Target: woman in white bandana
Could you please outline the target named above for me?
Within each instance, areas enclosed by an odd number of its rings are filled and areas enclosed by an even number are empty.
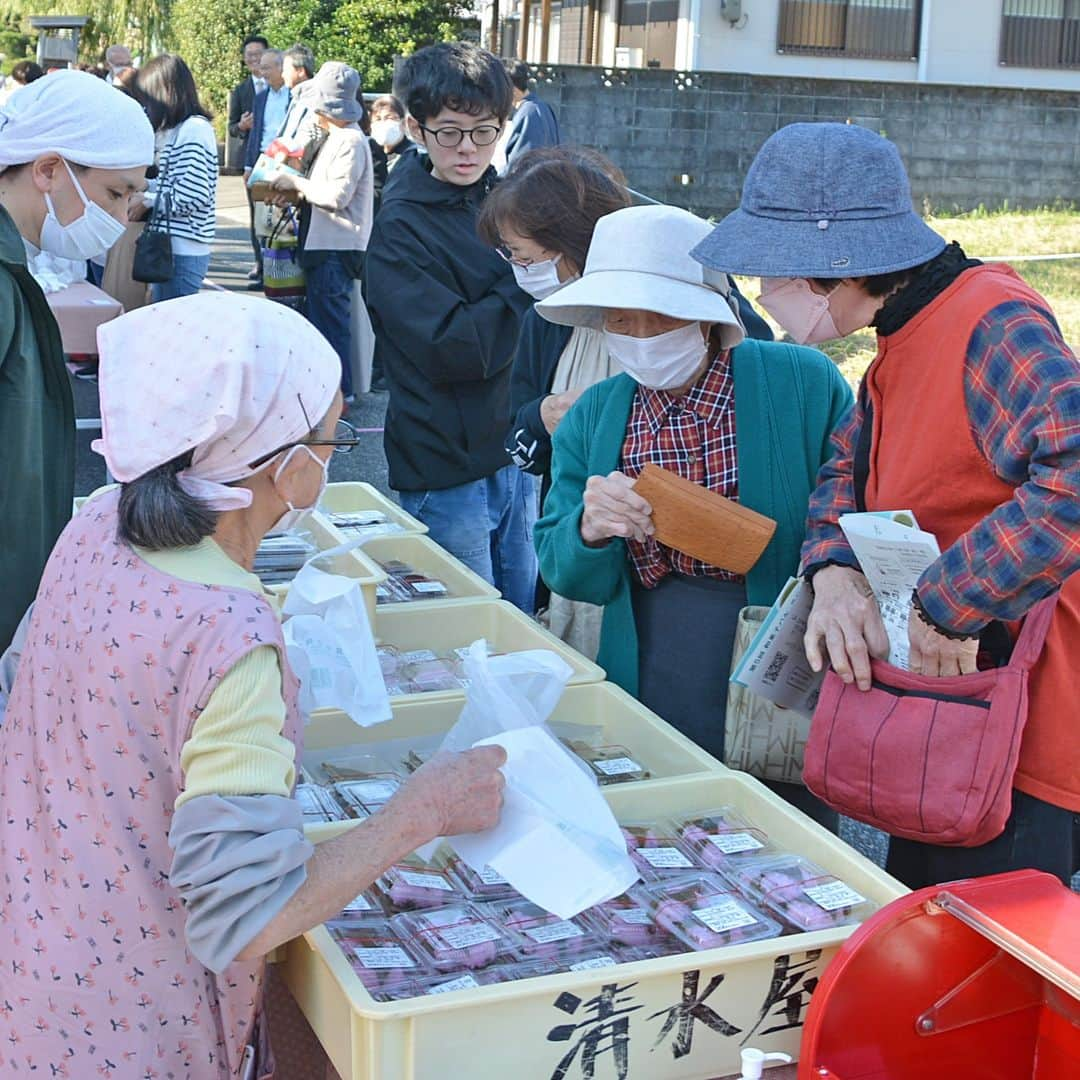
[[[42,250],[61,258],[84,261],[105,253],[125,231],[130,197],[145,186],[145,169],[153,161],[154,143],[151,127],[138,104],[95,77],[78,71],[61,71],[26,86],[0,109],[0,429],[3,433],[3,481],[0,485],[0,517],[20,526],[9,530],[0,549],[0,580],[6,582],[0,602],[0,653],[6,648],[35,591],[48,554],[72,510],[75,445],[73,402],[58,327],[42,291],[31,275],[27,263]]]

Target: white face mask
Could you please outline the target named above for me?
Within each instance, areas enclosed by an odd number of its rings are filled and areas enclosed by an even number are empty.
[[[516,281],[521,289],[537,300],[542,300],[551,295],[565,283],[560,280],[557,267],[562,258],[561,254],[552,259],[534,262],[525,267],[515,263],[511,264]]]
[[[276,485],[278,479],[291,460],[292,455],[298,451],[305,451],[318,463],[322,470],[322,475],[319,492],[309,507],[296,508],[291,501],[286,500],[287,512],[281,516],[267,534],[278,534],[295,530],[302,521],[320,502],[327,489],[329,460],[324,461],[307,444],[300,444],[291,448],[275,472],[272,481]]]
[[[56,216],[52,199],[48,193],[44,194],[47,213],[41,228],[40,248],[58,257],[76,261],[88,260],[104,254],[124,235],[125,225],[115,219],[96,203],[87,197],[66,159],[64,165],[84,206],[84,214],[67,225],[62,225]]]
[[[394,147],[404,139],[404,129],[401,121],[394,119],[387,119],[371,122],[371,135],[380,145]]]
[[[641,385],[654,389],[671,390],[686,385],[694,376],[705,357],[706,345],[699,322],[692,322],[687,325],[653,337],[643,338],[604,331],[609,353],[630,376]]]

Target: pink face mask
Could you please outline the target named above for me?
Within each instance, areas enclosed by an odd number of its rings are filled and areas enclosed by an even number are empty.
[[[798,344],[817,344],[843,336],[836,326],[829,308],[828,297],[815,293],[805,278],[762,278],[758,302]]]

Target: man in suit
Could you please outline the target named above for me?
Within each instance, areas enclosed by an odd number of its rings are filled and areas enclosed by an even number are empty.
[[[229,99],[228,128],[230,136],[241,143],[240,161],[245,161],[248,138],[254,122],[253,106],[256,95],[266,87],[260,72],[261,54],[269,47],[266,38],[259,35],[251,35],[244,39],[242,50],[243,61],[250,74],[231,91]],[[248,276],[253,288],[260,287],[262,278],[261,247],[254,228],[254,207],[248,194],[250,238],[256,264]]]
[[[559,145],[560,137],[556,116],[550,105],[528,89],[529,75],[528,66],[523,61],[507,59],[504,63],[513,87],[514,111],[511,123],[511,130],[506,146],[506,172],[513,166],[515,160],[531,149]]]

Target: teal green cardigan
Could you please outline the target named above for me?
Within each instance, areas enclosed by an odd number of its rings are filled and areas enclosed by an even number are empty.
[[[746,577],[748,604],[771,605],[786,581],[797,570],[809,499],[820,467],[830,456],[829,436],[852,406],[852,392],[834,364],[818,350],[789,344],[747,339],[732,352],[740,503],[777,520],[777,530],[765,552]],[[618,469],[637,383],[622,373],[589,388],[569,411],[553,434],[552,483],[534,534],[542,578],[556,594],[604,606],[599,662],[611,680],[634,695],[638,685],[637,638],[631,604],[631,569],[625,541],[616,538],[600,549],[586,546],[579,533],[586,479]]]

